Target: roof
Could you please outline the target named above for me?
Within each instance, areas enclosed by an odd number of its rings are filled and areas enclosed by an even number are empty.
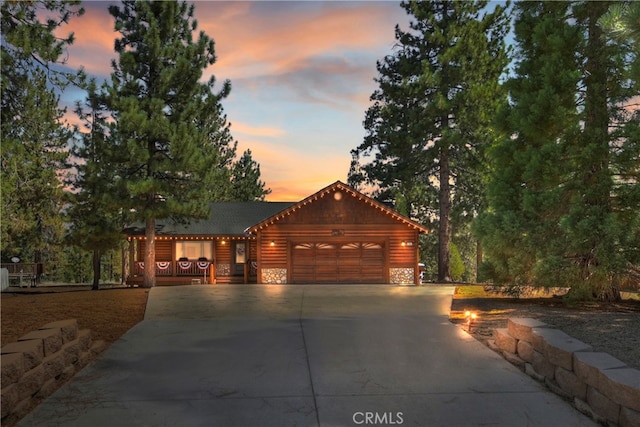
[[[202,235],[218,235],[223,236],[244,235],[247,228],[291,206],[295,202],[270,202],[252,201],[250,202],[213,202],[209,204],[210,210],[210,217],[205,220],[193,220],[187,224],[181,224],[171,219],[156,219],[156,235],[175,235],[179,236]],[[144,223],[138,222],[126,228],[124,232],[130,235],[145,235]]]
[[[388,215],[394,219],[422,233],[428,233],[429,229],[417,222],[399,213],[393,209],[357,191],[340,181],[336,182],[326,187],[297,203],[294,203],[289,206],[252,226],[245,231],[255,233],[262,229],[271,225],[290,214],[303,207],[313,203],[329,194],[333,193],[337,191],[342,191],[364,203]]]

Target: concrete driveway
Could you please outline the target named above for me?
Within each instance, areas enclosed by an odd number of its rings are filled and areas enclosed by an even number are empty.
[[[150,291],[145,320],[134,327],[82,372],[25,418],[20,425],[65,426],[338,426],[375,425],[454,426],[587,426],[596,424],[447,320],[453,287],[333,286],[256,285],[252,286],[196,286],[158,287]]]

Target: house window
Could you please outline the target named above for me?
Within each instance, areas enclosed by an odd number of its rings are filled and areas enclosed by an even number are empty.
[[[176,259],[178,260],[184,258],[191,260],[197,260],[200,258],[205,258],[208,260],[212,260],[212,243],[209,241],[176,241]]]

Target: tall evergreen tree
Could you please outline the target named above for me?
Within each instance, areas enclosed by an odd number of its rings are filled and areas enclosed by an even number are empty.
[[[6,2],[1,5],[2,40],[0,85],[1,91],[0,125],[1,133],[1,174],[0,179],[2,191],[1,251],[4,257],[17,256],[25,260],[31,257],[37,263],[42,262],[45,249],[57,242],[62,233],[60,210],[62,206],[62,187],[57,173],[63,165],[67,155],[66,145],[70,134],[61,122],[64,111],[58,107],[59,97],[55,90],[77,80],[80,74],[63,72],[55,66],[61,64],[65,47],[73,42],[73,33],[65,38],[57,38],[54,33],[61,26],[67,23],[71,17],[83,14],[78,2],[44,1],[21,2]]]
[[[485,265],[487,275],[497,281],[517,285],[531,283],[536,262],[536,253],[546,247],[558,231],[559,208],[563,203],[559,189],[564,161],[560,139],[564,134],[567,139],[578,132],[578,121],[574,98],[579,78],[576,68],[578,60],[575,53],[580,40],[578,31],[565,20],[570,6],[569,2],[517,2],[518,19],[514,30],[519,46],[515,73],[522,78],[511,79],[505,84],[514,103],[498,120],[504,127],[504,139],[491,152],[493,163],[493,177],[487,191],[491,207],[475,224],[483,238],[483,244],[492,261]]]
[[[176,2],[124,1],[121,7],[112,5],[109,10],[115,21],[115,28],[121,35],[114,45],[120,59],[114,62],[107,102],[115,120],[111,132],[115,142],[112,146],[110,156],[118,166],[118,183],[129,197],[123,198],[123,208],[133,210],[135,218],[144,222],[146,233],[144,287],[155,286],[155,219],[170,217],[185,220],[207,216],[207,203],[212,200],[217,184],[215,166],[218,162],[218,151],[211,139],[212,129],[202,123],[216,123],[221,127],[222,109],[220,102],[230,92],[230,82],[225,82],[219,92],[214,92],[215,77],[204,83],[200,82],[204,70],[215,62],[214,43],[204,32],[200,31],[195,41],[192,35],[197,29],[197,23],[193,18],[194,6]]]
[[[119,202],[126,194],[119,194],[114,184],[117,180],[117,170],[109,161],[108,150],[111,143],[107,122],[109,115],[103,100],[96,87],[95,82],[91,82],[88,87],[88,96],[85,103],[77,102],[76,113],[84,123],[84,130],[77,132],[79,136],[74,143],[72,150],[73,163],[69,165],[75,170],[70,175],[69,185],[72,191],[68,196],[71,203],[66,213],[70,226],[67,232],[67,240],[72,244],[92,253],[93,278],[92,289],[98,290],[101,273],[101,261],[104,254],[122,244],[122,230],[125,225],[125,216]]]
[[[627,73],[632,55],[623,45],[606,39],[598,24],[610,4],[594,2],[538,2],[518,2],[515,32],[519,53],[515,77],[507,82],[512,104],[502,117],[508,136],[492,150],[494,174],[489,186],[490,206],[475,226],[487,247],[489,276],[498,282],[512,284],[538,284],[571,287],[571,293],[577,298],[615,299],[621,274],[629,264],[638,261],[638,212],[639,203],[637,177],[639,163],[637,118],[624,109],[625,102],[634,94],[634,83]]]
[[[409,206],[409,211],[429,214],[433,206],[437,206],[438,240],[438,281],[450,281],[450,245],[453,233],[451,219],[455,209],[459,215],[473,216],[479,207],[481,191],[478,187],[484,149],[493,139],[492,118],[497,108],[504,99],[499,83],[499,78],[508,62],[504,39],[509,26],[505,7],[498,5],[490,12],[483,12],[487,6],[487,1],[437,1],[431,2],[405,1],[401,5],[415,20],[410,23],[410,32],[396,27],[397,50],[377,64],[379,88],[372,95],[373,104],[367,112],[365,122],[367,134],[363,143],[352,151],[354,159],[350,173],[350,184],[370,184],[393,197],[400,193]],[[371,162],[361,165],[360,159],[375,155]]]
[[[258,200],[263,201],[266,195],[271,193],[270,189],[265,189],[265,183],[260,178],[260,166],[252,157],[251,149],[247,149],[239,160],[233,164],[231,175],[232,192],[231,199],[241,201],[251,201]]]

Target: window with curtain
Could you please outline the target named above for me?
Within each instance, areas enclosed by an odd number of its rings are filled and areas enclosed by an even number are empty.
[[[212,241],[176,241],[176,261],[182,258],[186,258],[190,260],[197,260],[203,257],[208,260],[212,259]]]

